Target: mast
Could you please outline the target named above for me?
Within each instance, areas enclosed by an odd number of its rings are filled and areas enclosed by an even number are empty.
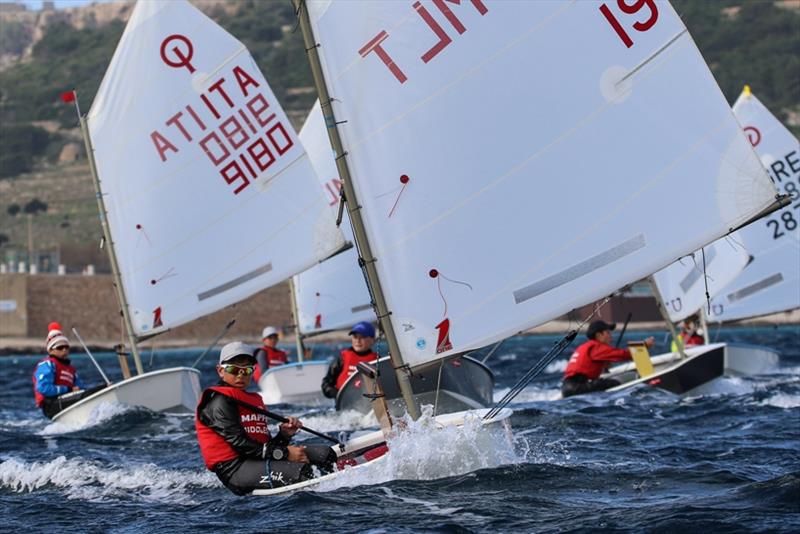
[[[705,345],[710,343],[710,334],[708,330],[707,319],[707,314],[705,306],[702,306],[699,313],[700,327],[702,328],[704,341]]]
[[[106,215],[107,215],[96,167],[93,148],[85,116],[81,116],[76,97],[76,104],[88,159],[91,174],[95,190],[100,220],[108,252],[117,297],[120,304],[128,338],[138,375],[144,373],[133,329],[127,301],[122,283],[116,255],[111,234]]]
[[[651,286],[652,291],[657,303],[658,309],[667,325],[673,339],[675,343],[681,358],[686,358],[686,353],[685,355],[683,344],[678,337],[675,327],[671,320],[664,304],[663,298],[658,288],[653,275],[649,275],[647,279]]]
[[[304,353],[305,349],[299,323],[299,316],[296,295],[296,288],[294,282],[294,277],[289,279],[291,295],[291,307],[295,325],[295,335],[296,349],[298,354],[297,361],[302,363],[304,360]]]
[[[352,183],[341,140],[336,124],[335,116],[331,104],[331,99],[326,86],[317,49],[317,44],[314,38],[306,5],[304,0],[291,0],[297,13],[314,81],[322,109],[328,125],[329,138],[336,157],[337,169],[341,178],[356,243],[363,261],[363,268],[375,302],[377,318],[386,337],[389,350],[389,356],[396,373],[398,384],[409,414],[415,421],[420,415],[420,410],[414,398],[406,365],[403,360],[397,339],[390,320],[390,313],[382,289],[375,264],[376,260],[372,254],[360,210],[360,206]],[[327,106],[328,112],[323,111]]]

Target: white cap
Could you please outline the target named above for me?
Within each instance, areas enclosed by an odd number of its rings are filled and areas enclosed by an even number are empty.
[[[64,345],[71,346],[67,337],[62,333],[60,324],[54,322],[48,325],[48,334],[46,340],[46,350],[49,352],[53,347]]]
[[[272,326],[268,326],[263,329],[261,338],[263,339],[268,337],[271,335],[279,335],[279,333],[278,329]]]
[[[243,355],[249,356],[251,358],[255,361],[254,351],[253,347],[242,342],[232,342],[227,344],[222,348],[219,359],[219,364],[222,364],[233,359],[238,356]]]

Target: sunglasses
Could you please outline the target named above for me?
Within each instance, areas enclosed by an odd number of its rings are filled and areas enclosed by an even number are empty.
[[[224,365],[223,368],[224,372],[229,374],[236,375],[240,375],[249,376],[254,373],[254,366],[241,366],[235,365],[229,364],[231,365]]]
[[[68,346],[57,346],[59,347],[54,347],[53,350],[59,351],[68,350],[71,348]]]

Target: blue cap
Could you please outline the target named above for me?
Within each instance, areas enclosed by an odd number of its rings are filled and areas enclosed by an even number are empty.
[[[350,331],[348,335],[359,334],[364,337],[375,337],[375,328],[371,323],[366,321],[362,321],[355,324]]]

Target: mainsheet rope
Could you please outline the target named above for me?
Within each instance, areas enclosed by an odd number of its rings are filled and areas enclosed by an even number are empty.
[[[509,391],[483,418],[485,421],[494,417],[504,408],[535,378],[544,371],[544,369],[568,347],[578,334],[581,328],[598,313],[601,308],[612,298],[608,296],[592,312],[588,317],[578,324],[576,328],[570,331],[549,350],[542,358],[537,361]]]

